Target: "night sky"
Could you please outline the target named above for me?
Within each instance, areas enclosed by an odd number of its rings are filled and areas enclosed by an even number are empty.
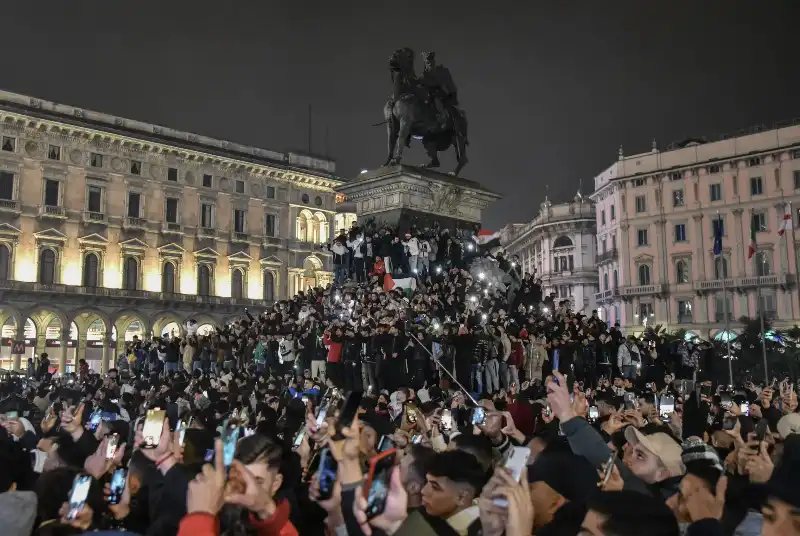
[[[387,60],[393,50],[407,45],[418,52],[432,50],[451,71],[470,122],[470,162],[461,175],[483,183],[506,196],[489,209],[483,221],[488,229],[535,216],[546,191],[554,202],[571,199],[581,184],[588,194],[593,176],[615,161],[620,143],[627,154],[648,151],[654,137],[660,146],[691,137],[710,136],[800,116],[800,1],[684,1],[484,2],[348,0],[341,2],[322,1],[222,2],[170,0],[125,2],[88,0],[80,2],[4,2],[2,16],[4,53],[0,55],[2,89],[276,150],[307,149],[308,104],[313,109],[313,152],[336,158],[340,175],[353,178],[360,169],[379,166],[385,159],[385,129],[370,126],[382,120],[382,106],[390,90]],[[417,142],[404,162],[418,165],[425,160]],[[448,170],[454,165],[452,152],[442,160]]]

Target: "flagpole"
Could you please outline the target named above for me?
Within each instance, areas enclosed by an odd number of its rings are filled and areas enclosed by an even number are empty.
[[[784,274],[790,274],[791,264],[789,246],[789,235],[786,231],[787,223],[787,215],[789,216],[788,220],[790,229],[794,232],[793,217],[791,206],[791,202],[789,202],[784,208],[785,212],[782,223],[784,244],[786,255],[786,265]],[[794,319],[794,305],[790,297],[788,301],[790,306],[790,317]]]
[[[758,275],[757,263],[758,261],[757,249],[754,253],[753,258],[754,276],[756,277],[757,289],[757,313],[759,314],[760,324],[760,330],[762,342],[762,356],[764,368],[765,380],[765,385],[769,385],[769,375],[766,348],[765,328],[764,319],[764,313],[762,307],[762,300],[760,279]],[[754,226],[753,213],[753,209],[751,209],[751,236],[755,245],[755,236],[756,230]]]
[[[722,286],[724,306],[725,324],[725,334],[727,350],[727,356],[729,372],[729,385],[733,385],[733,379],[732,360],[730,338],[730,320],[729,305],[727,297],[727,290],[726,281],[728,276],[727,271],[728,266],[724,261],[724,255],[721,250],[722,224],[722,220],[719,211],[717,211],[718,219],[718,225],[716,233],[719,235],[719,242],[720,252],[718,256],[722,258],[721,266],[725,268],[722,274]]]

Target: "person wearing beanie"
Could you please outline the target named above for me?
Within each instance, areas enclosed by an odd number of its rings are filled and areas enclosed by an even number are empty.
[[[787,536],[800,535],[800,489],[797,478],[800,473],[800,434],[790,434],[784,442],[784,451],[781,459],[774,469],[772,474],[765,487],[766,495],[766,501],[762,509],[763,517],[762,536]]]

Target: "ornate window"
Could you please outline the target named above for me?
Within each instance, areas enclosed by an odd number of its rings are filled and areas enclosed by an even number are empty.
[[[39,259],[38,282],[42,284],[51,285],[56,282],[56,254],[54,250],[49,248],[43,248],[39,254]]]
[[[615,270],[613,272],[613,288],[616,289],[618,288],[618,272],[619,271]]]
[[[271,270],[265,270],[263,277],[263,300],[270,302],[274,301],[274,276]]]
[[[139,260],[133,256],[125,256],[123,262],[123,277],[122,281],[124,290],[139,290]]]
[[[169,294],[175,293],[175,265],[171,262],[165,262],[162,267],[162,271],[161,292]]]
[[[314,240],[315,243],[324,243],[328,242],[329,238],[328,234],[328,221],[325,215],[320,212],[314,213],[314,224],[316,237],[315,235]]]
[[[314,237],[313,229],[314,225],[314,218],[310,211],[306,210],[302,210],[297,217],[297,230],[296,228],[297,240],[304,242],[308,242],[313,241]]]
[[[99,282],[99,275],[100,261],[97,253],[93,252],[89,252],[84,256],[83,263],[82,286],[87,287],[97,287]]]
[[[650,266],[646,264],[641,264],[643,265],[639,265],[638,269],[639,285],[643,286],[651,284],[651,271]]]
[[[11,255],[11,251],[9,247],[5,244],[0,244],[0,280],[5,280],[10,279]]]
[[[237,268],[233,270],[231,276],[231,294],[232,298],[237,299],[242,299],[244,295],[244,291],[245,279],[243,271]]]
[[[676,280],[678,284],[689,283],[689,279],[690,279],[688,262],[684,260],[679,260],[676,264]]]
[[[573,246],[573,242],[569,237],[565,235],[560,235],[553,243],[553,248],[568,247]]]
[[[211,296],[211,291],[213,279],[213,273],[211,267],[207,264],[200,264],[198,267],[198,273],[197,294],[203,296]]]
[[[609,290],[609,278],[608,273],[604,273],[603,278],[603,290]]]

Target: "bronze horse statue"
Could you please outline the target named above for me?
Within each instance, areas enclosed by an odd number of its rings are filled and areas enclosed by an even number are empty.
[[[439,168],[438,152],[446,151],[452,144],[456,152],[457,165],[451,174],[457,175],[468,161],[465,148],[468,144],[466,115],[457,105],[454,86],[447,70],[441,66],[433,66],[433,54],[429,53],[426,59],[426,70],[421,78],[416,77],[414,66],[414,52],[407,47],[395,51],[390,58],[389,65],[394,90],[383,108],[388,137],[388,157],[385,165],[395,165],[401,163],[404,147],[410,146],[411,136],[421,140],[430,160],[423,168]],[[449,82],[440,88],[436,73],[441,80],[443,72]]]

